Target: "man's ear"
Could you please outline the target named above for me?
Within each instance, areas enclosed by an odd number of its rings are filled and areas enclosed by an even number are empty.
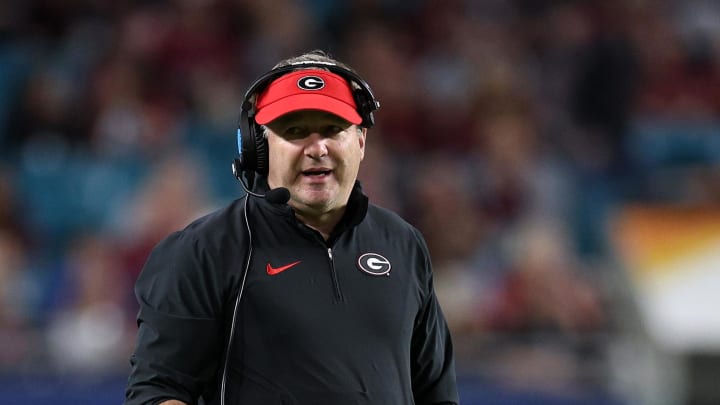
[[[364,158],[365,146],[367,132],[367,128],[362,127],[358,127],[358,139],[360,148],[361,156],[361,162]]]

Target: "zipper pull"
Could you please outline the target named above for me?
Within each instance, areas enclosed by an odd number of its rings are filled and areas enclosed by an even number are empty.
[[[330,260],[332,261],[333,259],[332,249],[330,248],[328,248],[328,255]]]

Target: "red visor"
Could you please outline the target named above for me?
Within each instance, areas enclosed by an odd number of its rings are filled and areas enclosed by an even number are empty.
[[[287,113],[302,110],[319,110],[328,112],[338,116],[353,124],[359,124],[363,121],[358,113],[350,85],[347,80],[336,74],[325,70],[311,69],[305,69],[286,74],[272,82],[259,96],[256,104],[257,112],[254,120],[259,124],[264,125]]]

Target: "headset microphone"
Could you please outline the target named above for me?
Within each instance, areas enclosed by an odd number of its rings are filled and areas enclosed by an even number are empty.
[[[264,198],[268,201],[274,204],[286,204],[290,199],[290,193],[287,188],[281,187],[274,188],[263,194],[256,193],[250,190],[243,179],[242,162],[238,159],[234,159],[232,166],[232,170],[234,175],[238,180],[247,194],[260,198]]]
[[[266,200],[274,204],[285,204],[289,201],[291,196],[289,190],[283,187],[280,187],[269,190],[265,195]]]

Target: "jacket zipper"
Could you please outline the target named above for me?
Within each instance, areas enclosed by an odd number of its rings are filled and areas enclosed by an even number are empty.
[[[342,301],[342,296],[335,267],[333,257],[332,248],[327,248],[328,257],[329,257],[331,277],[335,294],[335,298],[338,302]]]

